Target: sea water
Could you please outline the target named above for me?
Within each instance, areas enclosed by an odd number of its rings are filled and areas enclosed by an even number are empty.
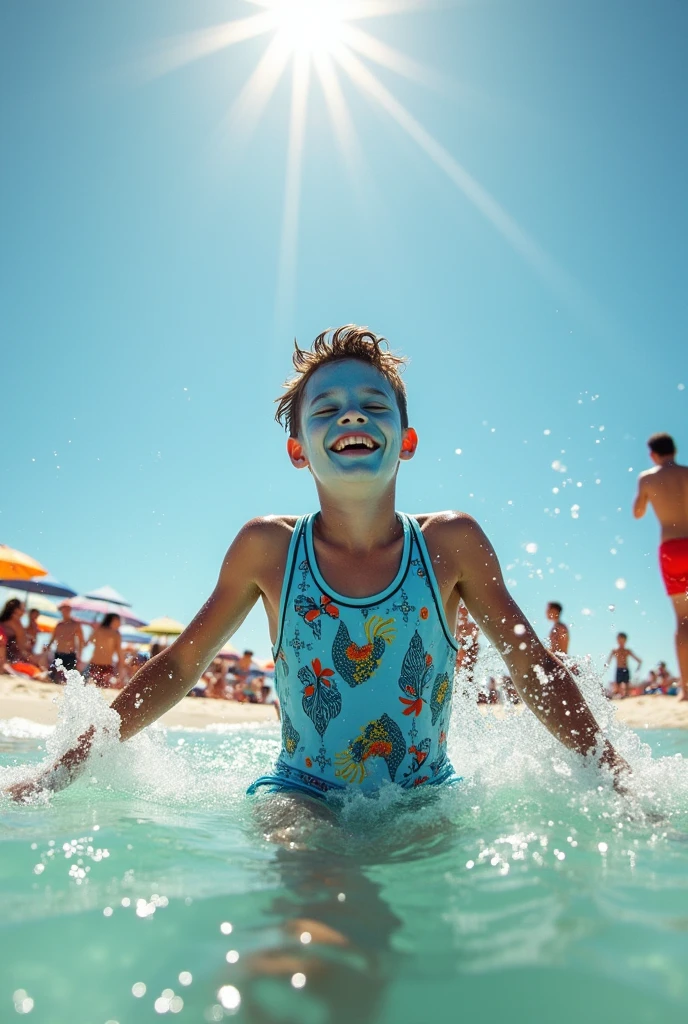
[[[584,665],[578,679],[603,728],[634,770],[628,795],[616,793],[609,777],[559,745],[529,711],[507,707],[500,718],[479,711],[472,686],[457,683],[449,749],[462,785],[410,794],[390,785],[375,799],[352,798],[333,816],[280,796],[245,797],[246,785],[269,768],[280,747],[279,726],[212,727],[201,731],[152,728],[122,746],[105,737],[85,773],[69,789],[22,806],[0,797],[0,1022],[27,1016],[37,1024],[136,1024],[167,1016],[189,1021],[420,1024],[431,1021],[671,1024],[688,1021],[688,733],[635,731],[619,726],[592,670]],[[90,721],[113,724],[101,694],[72,673],[61,720],[54,730],[13,719],[0,725],[0,786],[29,774],[61,752]]]

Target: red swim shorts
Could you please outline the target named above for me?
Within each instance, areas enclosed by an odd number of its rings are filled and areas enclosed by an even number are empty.
[[[668,595],[688,594],[688,538],[679,538],[665,541],[661,544],[659,550],[660,568]]]

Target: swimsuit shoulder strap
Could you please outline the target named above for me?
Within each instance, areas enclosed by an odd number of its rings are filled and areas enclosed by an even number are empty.
[[[293,579],[297,564],[298,553],[304,541],[305,528],[308,521],[312,518],[312,513],[298,518],[295,524],[289,545],[280,597],[279,616],[276,642],[273,648],[273,657],[276,658],[280,649],[284,627],[285,613]]]

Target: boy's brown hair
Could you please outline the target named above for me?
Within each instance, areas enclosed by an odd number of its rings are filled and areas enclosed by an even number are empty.
[[[300,412],[305,385],[314,372],[322,366],[330,363],[347,359],[357,359],[373,366],[385,377],[393,389],[401,416],[401,425],[404,430],[408,425],[406,389],[399,372],[407,361],[405,357],[395,355],[390,351],[386,339],[373,333],[370,329],[350,324],[334,329],[329,329],[318,335],[310,349],[301,349],[296,341],[293,362],[297,374],[284,383],[285,393],[279,398],[275,418],[287,431],[290,437],[297,437],[300,420]]]

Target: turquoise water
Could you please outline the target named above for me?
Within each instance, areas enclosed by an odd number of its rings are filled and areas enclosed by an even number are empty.
[[[389,788],[376,800],[354,800],[332,820],[277,796],[251,802],[243,795],[247,784],[267,768],[279,748],[278,727],[219,727],[202,732],[154,729],[123,746],[105,744],[89,771],[71,788],[33,806],[16,806],[0,799],[0,1021],[26,1016],[39,1024],[135,1024],[169,1015],[181,1021],[342,1022],[510,1021],[686,1023],[688,1010],[688,734],[677,731],[637,734],[616,725],[593,680],[584,683],[598,715],[634,769],[634,792],[627,799],[617,796],[606,781],[556,744],[529,714],[510,713],[502,722],[479,715],[471,698],[455,707],[450,751],[465,784],[426,797]],[[7,782],[65,746],[89,716],[108,717],[98,693],[70,683],[69,720],[54,731],[14,720],[0,727],[0,781]]]

